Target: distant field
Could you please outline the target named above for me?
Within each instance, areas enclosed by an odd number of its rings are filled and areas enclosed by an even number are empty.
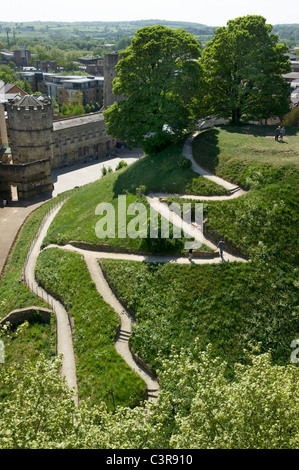
[[[237,159],[245,164],[249,162],[257,162],[263,164],[270,164],[277,167],[288,164],[292,164],[299,168],[299,129],[294,127],[286,128],[286,134],[283,142],[276,142],[274,138],[274,133],[276,126],[250,126],[239,127],[229,126],[223,127],[218,127],[201,132],[196,138],[194,142],[193,151],[196,161],[201,165],[210,170],[217,173],[217,169],[221,167],[221,165],[229,160]]]

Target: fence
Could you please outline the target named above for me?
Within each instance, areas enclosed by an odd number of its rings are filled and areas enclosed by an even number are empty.
[[[41,223],[33,241],[32,242],[22,269],[21,279],[30,290],[39,297],[43,299],[47,304],[54,308],[55,300],[45,289],[38,285],[36,281],[30,279],[30,275],[28,277],[26,271],[30,257],[38,239],[43,228],[48,219],[54,212],[58,211],[68,198],[68,195],[56,205],[47,211]]]

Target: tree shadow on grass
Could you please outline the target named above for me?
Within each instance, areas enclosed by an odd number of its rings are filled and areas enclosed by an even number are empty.
[[[213,128],[199,133],[196,137],[193,142],[193,154],[194,158],[199,165],[203,168],[215,174],[219,163],[219,155],[220,151],[219,146],[219,129]]]
[[[278,125],[268,125],[246,124],[241,124],[239,125],[229,125],[225,127],[225,130],[230,133],[242,134],[251,135],[254,137],[266,137],[271,136],[275,137],[275,131]],[[286,135],[292,136],[296,136],[299,132],[299,128],[294,127],[290,126],[285,126],[286,130]]]

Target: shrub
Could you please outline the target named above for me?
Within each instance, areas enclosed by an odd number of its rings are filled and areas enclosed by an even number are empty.
[[[182,156],[179,161],[178,164],[181,168],[189,168],[193,165],[192,164],[191,160]]]
[[[128,165],[127,162],[126,162],[123,160],[121,160],[118,164],[116,168],[116,170],[118,170],[127,166]]]

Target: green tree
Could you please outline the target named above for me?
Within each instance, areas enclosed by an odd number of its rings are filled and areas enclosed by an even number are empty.
[[[61,107],[61,112],[62,116],[66,116],[68,112],[68,107],[66,103],[63,103]]]
[[[175,30],[159,25],[142,28],[137,31],[129,47],[120,53],[120,60],[116,66],[118,75],[114,82],[113,93],[122,97],[106,110],[104,114],[109,134],[133,144],[141,145],[144,149],[158,151],[170,141],[182,136],[185,131],[192,128],[196,119],[198,111],[198,101],[201,79],[201,67],[199,63],[200,51],[200,45],[192,35],[181,29]]]
[[[20,79],[15,81],[15,84],[25,92],[28,94],[32,94],[32,91],[30,83],[26,80],[20,80]]]
[[[294,364],[273,367],[270,353],[263,354],[249,353],[246,365],[236,365],[234,381],[225,378],[226,364],[219,358],[214,358],[209,345],[204,353],[196,348],[190,353],[183,351],[178,354],[174,353],[163,364],[163,371],[159,372],[161,387],[158,402],[130,408],[117,407],[114,413],[108,412],[104,403],[92,407],[89,402],[81,401],[79,407],[75,406],[71,392],[59,375],[61,364],[60,360],[49,361],[42,357],[34,364],[27,360],[21,363],[0,364],[0,448],[46,448],[151,449],[202,449],[206,448],[255,449],[297,449],[299,444],[298,422],[299,404],[298,382],[299,368]]]
[[[0,80],[1,80],[5,83],[15,83],[17,75],[17,74],[10,66],[6,65],[1,65],[0,68]]]
[[[232,122],[238,124],[243,116],[247,119],[266,119],[272,117],[284,115],[289,109],[289,87],[282,77],[283,73],[288,73],[291,69],[288,57],[284,55],[289,48],[284,44],[278,44],[278,35],[271,34],[272,26],[267,24],[263,16],[249,15],[228,21],[227,26],[216,29],[214,39],[209,43],[204,51],[202,59],[205,70],[206,81],[205,106],[207,114],[213,114],[232,119]]]

